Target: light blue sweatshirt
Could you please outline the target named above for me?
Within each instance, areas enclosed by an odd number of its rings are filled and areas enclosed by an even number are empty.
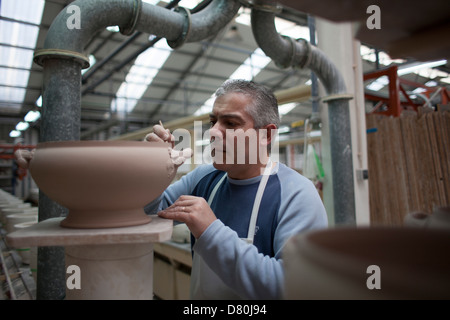
[[[316,189],[311,181],[283,164],[278,163],[273,170],[265,189],[259,211],[253,244],[246,243],[242,238],[246,238],[255,196],[262,176],[244,180],[235,180],[228,177],[220,186],[210,207],[218,219],[210,225],[198,239],[192,239],[193,255],[198,255],[214,275],[208,277],[206,272],[195,272],[195,262],[192,270],[196,283],[190,285],[193,298],[206,299],[278,299],[282,297],[284,281],[283,264],[281,257],[283,247],[287,239],[294,235],[307,230],[326,228],[328,224],[326,212]],[[146,207],[146,212],[153,214],[171,205],[182,195],[200,196],[208,200],[213,189],[225,172],[217,170],[210,164],[198,167],[167,188],[161,197]]]

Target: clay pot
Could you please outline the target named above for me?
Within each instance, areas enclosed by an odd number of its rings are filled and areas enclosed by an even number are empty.
[[[289,239],[283,253],[285,268],[285,299],[450,299],[450,233],[446,230],[399,227],[370,227],[358,228],[342,227],[338,228],[300,234]]]
[[[170,145],[166,143],[126,141],[63,141],[59,142],[47,142],[38,144],[33,157],[29,164],[30,173],[41,191],[56,202],[69,209],[69,214],[61,223],[62,227],[79,228],[103,228],[133,226],[149,223],[151,219],[143,210],[144,206],[160,195],[171,182],[176,172],[170,157]]]
[[[0,222],[4,225],[6,225],[7,220],[7,216],[11,214],[21,213],[27,211],[34,210],[29,203],[21,203],[23,204],[19,204],[3,207],[0,208]]]
[[[412,212],[407,214],[404,219],[404,225],[410,227],[434,228],[445,229],[450,230],[450,206],[437,206],[433,208],[432,214],[428,214],[423,212]]]
[[[26,212],[8,215],[7,217],[6,228],[7,233],[10,233],[14,231],[14,225],[21,223],[28,222],[38,222],[38,212],[33,212],[29,211],[31,212]]]

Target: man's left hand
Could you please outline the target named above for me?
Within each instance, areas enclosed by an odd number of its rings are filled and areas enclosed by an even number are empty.
[[[182,195],[171,206],[159,212],[158,215],[163,218],[174,220],[185,223],[197,240],[209,226],[213,222],[217,219],[215,215],[204,198],[187,195]]]

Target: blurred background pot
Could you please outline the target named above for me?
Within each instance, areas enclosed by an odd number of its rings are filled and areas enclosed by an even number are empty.
[[[283,253],[286,271],[285,298],[290,299],[450,299],[450,234],[448,230],[401,227],[367,227],[357,228],[343,227],[305,233],[290,238]]]

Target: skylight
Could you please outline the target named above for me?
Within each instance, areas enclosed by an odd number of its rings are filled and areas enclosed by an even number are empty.
[[[440,81],[450,83],[450,75],[447,73],[433,68],[447,63],[447,60],[442,60],[423,62],[406,63],[406,60],[400,59],[391,59],[389,55],[381,51],[378,54],[379,63],[384,66],[388,66],[394,64],[399,65],[397,73],[399,77],[410,73],[414,73],[425,78],[433,79],[440,76]],[[361,44],[360,49],[361,58],[366,61],[375,62],[376,60],[376,55],[375,50]],[[386,75],[375,80],[365,87],[370,90],[378,91],[385,87],[389,82]]]
[[[242,79],[251,80],[263,69],[268,65],[271,59],[264,54],[260,48],[257,48],[234,72],[230,75],[229,79]],[[193,114],[198,115],[210,113],[213,107],[214,99],[214,94]]]
[[[20,109],[20,104],[24,99],[29,76],[29,70],[32,65],[34,48],[35,48],[44,6],[44,0],[1,0],[0,16],[12,19],[16,21],[10,21],[0,20],[0,66],[0,71],[2,74],[0,81],[0,100],[17,103],[16,108]],[[21,23],[21,21],[28,23],[28,24]],[[11,87],[5,86],[1,85],[8,85]]]
[[[159,41],[152,47],[151,47],[139,55],[134,64],[128,73],[124,81],[119,88],[116,94],[116,98],[111,102],[112,109],[115,109],[119,115],[123,115],[132,111],[151,83],[169,56],[172,50],[165,41]]]
[[[116,111],[120,117],[132,111],[147,89],[165,62],[171,54],[172,50],[168,45],[166,41],[158,41],[155,45],[139,55],[134,64],[128,73],[124,81],[119,88],[116,94],[116,98],[113,99],[111,103],[111,109]],[[200,1],[198,0],[182,0],[178,5],[191,9],[197,5]],[[160,1],[158,0],[144,0],[142,1],[156,6]],[[114,31],[112,26],[109,30]]]
[[[258,47],[235,71],[229,78],[232,79],[244,79],[251,80],[270,63],[271,59],[265,55],[263,51]],[[276,17],[275,20],[275,25],[278,32],[282,35],[292,37],[296,39],[301,38],[305,39],[309,42],[309,28],[307,27],[300,26],[292,22]],[[251,20],[250,16],[251,10],[248,8],[241,8],[235,20],[238,23],[251,26]],[[193,114],[196,115],[200,115],[208,113],[212,111],[214,100],[214,94]],[[285,114],[292,110],[292,105],[291,108],[286,107],[284,115]]]
[[[361,58],[366,61],[375,62],[377,58],[376,59],[376,54],[375,49],[370,48],[364,45],[360,45],[360,50]],[[386,66],[387,66],[393,63],[398,64],[405,63],[406,61],[407,60],[399,59],[391,59],[390,56],[385,53],[386,52],[379,51],[378,54],[378,59],[380,64]]]
[[[381,76],[374,81],[365,87],[368,89],[374,91],[379,91],[389,83],[389,80],[387,76]]]
[[[288,113],[294,109],[297,105],[299,103],[293,102],[291,103],[287,103],[279,106],[279,112],[280,116],[282,116]]]
[[[301,38],[310,41],[310,34],[309,27],[305,26],[300,26],[293,22],[277,17],[275,17],[275,26],[278,33],[285,36],[291,37],[295,39]],[[251,26],[251,8],[241,8],[238,13],[238,15],[235,20],[238,23],[246,25]]]

